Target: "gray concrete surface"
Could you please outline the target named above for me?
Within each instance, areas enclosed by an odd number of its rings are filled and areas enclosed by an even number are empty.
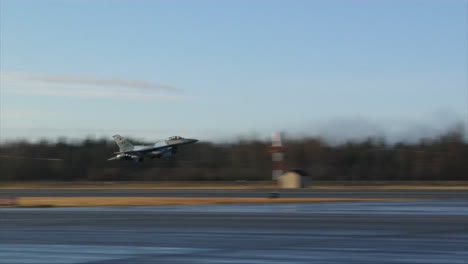
[[[372,190],[318,190],[310,189],[288,190],[192,190],[139,190],[117,189],[102,189],[98,190],[82,189],[67,189],[69,190],[57,189],[0,189],[0,197],[83,197],[177,197],[266,197],[273,192],[279,193],[281,197],[296,198],[303,197],[358,198],[405,198],[428,199],[443,199],[468,200],[468,190]]]
[[[87,263],[91,264],[152,263],[244,263],[258,264],[353,263],[468,263],[468,206],[467,201],[448,200],[443,201],[344,203],[257,205],[215,205],[191,206],[76,208],[0,208],[0,263],[15,264]]]

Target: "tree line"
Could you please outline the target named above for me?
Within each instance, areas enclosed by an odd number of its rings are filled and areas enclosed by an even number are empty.
[[[0,181],[52,180],[67,181],[79,180],[100,181],[176,181],[180,180],[201,181],[271,180],[271,155],[269,151],[270,141],[255,139],[245,139],[230,143],[201,142],[180,148],[175,156],[164,159],[147,160],[142,163],[134,163],[130,161],[106,161],[118,149],[114,142],[106,139],[85,139],[76,143],[63,138],[54,141],[42,140],[38,142],[18,141],[7,142],[0,145]],[[422,140],[416,143],[407,143],[387,144],[383,139],[371,138],[361,141],[351,141],[333,146],[318,138],[305,138],[285,139],[285,168],[290,169],[303,169],[315,180],[396,180],[400,181],[411,180],[468,180],[468,145],[463,139],[463,132],[452,131],[437,138]]]

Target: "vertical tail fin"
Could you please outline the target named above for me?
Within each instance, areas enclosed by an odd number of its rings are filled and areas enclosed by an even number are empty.
[[[134,147],[126,138],[122,137],[119,135],[114,135],[113,138],[117,145],[118,145],[120,152],[130,151],[134,149]]]

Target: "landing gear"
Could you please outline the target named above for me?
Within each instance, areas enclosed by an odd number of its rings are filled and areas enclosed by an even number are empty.
[[[134,163],[138,163],[143,162],[144,158],[142,157],[137,157],[139,158],[134,158],[133,161]]]

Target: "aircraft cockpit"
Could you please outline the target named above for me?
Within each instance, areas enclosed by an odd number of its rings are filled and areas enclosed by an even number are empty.
[[[170,137],[166,140],[177,140],[184,139],[182,137],[178,136],[173,136],[171,137]]]

